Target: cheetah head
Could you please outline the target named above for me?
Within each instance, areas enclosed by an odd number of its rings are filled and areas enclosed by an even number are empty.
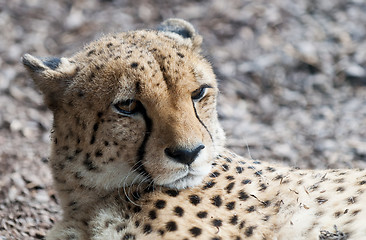
[[[28,54],[24,55],[22,61],[43,94],[47,105],[54,112],[54,121],[52,133],[52,147],[50,161],[56,183],[82,185],[93,188],[112,189],[144,182],[180,189],[194,186],[200,183],[210,170],[212,160],[224,143],[224,134],[217,120],[216,99],[218,91],[215,76],[210,65],[200,54],[201,38],[190,24],[180,19],[169,19],[161,24],[158,30],[142,30],[106,36],[88,45],[80,52],[69,58],[37,58]]]

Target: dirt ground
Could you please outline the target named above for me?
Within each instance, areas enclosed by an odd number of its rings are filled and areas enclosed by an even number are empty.
[[[26,52],[39,56],[68,56],[82,47],[86,43],[104,34],[141,28],[153,28],[165,18],[178,17],[191,21],[203,36],[205,54],[212,63],[220,83],[219,117],[227,133],[227,145],[236,152],[248,157],[273,161],[304,168],[335,168],[366,167],[366,3],[362,0],[334,0],[330,1],[294,0],[211,0],[207,1],[197,0],[178,1],[150,0],[2,0],[0,4],[0,239],[43,239],[45,232],[61,216],[48,167],[49,133],[51,127],[52,115],[42,103],[42,98],[20,64],[20,56]]]

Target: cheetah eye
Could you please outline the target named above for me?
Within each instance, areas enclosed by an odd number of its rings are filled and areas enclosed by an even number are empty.
[[[199,101],[205,96],[207,92],[207,88],[212,88],[211,86],[207,85],[202,85],[202,86],[193,92],[191,97],[193,101]]]
[[[127,100],[118,102],[113,105],[114,110],[118,113],[124,115],[131,115],[139,111],[141,104],[139,101],[133,99],[129,99]]]

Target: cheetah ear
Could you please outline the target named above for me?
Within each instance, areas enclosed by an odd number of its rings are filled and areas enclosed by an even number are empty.
[[[166,20],[159,25],[158,30],[163,32],[167,35],[174,38],[175,39],[180,43],[191,47],[196,50],[200,51],[202,42],[202,38],[196,31],[192,24],[182,19],[176,18],[171,18]]]
[[[77,70],[75,63],[71,62],[66,58],[58,58],[54,57],[44,58],[38,58],[33,56],[29,54],[25,54],[21,59],[23,64],[30,74],[35,83],[44,95],[46,104],[52,109],[56,107],[62,96],[65,90],[70,83],[71,78],[76,74]]]

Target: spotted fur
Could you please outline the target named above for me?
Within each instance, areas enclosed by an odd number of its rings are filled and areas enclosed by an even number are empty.
[[[54,114],[50,163],[54,178],[54,183],[63,211],[63,219],[55,225],[46,239],[193,239],[217,240],[222,239],[323,239],[366,239],[366,170],[300,170],[247,159],[235,155],[224,148],[224,134],[218,122],[216,110],[217,84],[211,66],[200,54],[201,38],[190,24],[180,19],[171,19],[162,23],[158,30],[142,30],[106,36],[88,45],[80,52],[69,58],[37,58],[28,54],[24,55],[23,62],[37,85],[44,95],[45,101]]]

